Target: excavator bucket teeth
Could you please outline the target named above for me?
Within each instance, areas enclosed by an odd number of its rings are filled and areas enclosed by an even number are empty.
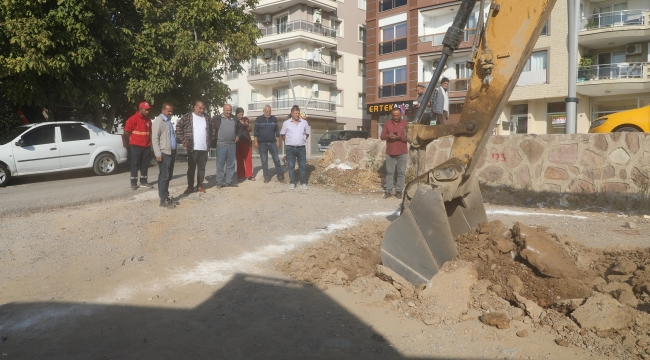
[[[445,203],[440,192],[435,186],[420,184],[415,192],[411,201],[398,218],[390,224],[385,233],[382,244],[381,255],[383,265],[390,268],[416,286],[422,283],[428,283],[439,270],[444,263],[451,260],[458,255],[453,236],[469,231],[471,227],[476,227],[479,222],[485,221],[486,217],[481,198],[480,192],[473,191],[464,198]]]

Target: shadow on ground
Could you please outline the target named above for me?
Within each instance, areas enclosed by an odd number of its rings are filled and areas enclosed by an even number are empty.
[[[6,304],[0,307],[0,335],[7,338],[0,345],[0,351],[9,358],[88,359],[194,359],[199,358],[222,359],[405,359],[383,337],[312,285],[288,280],[243,274],[239,274],[202,304],[192,309],[182,309],[166,307],[148,307],[56,302]]]

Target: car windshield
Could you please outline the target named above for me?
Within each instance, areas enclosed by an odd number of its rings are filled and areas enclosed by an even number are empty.
[[[328,132],[322,136],[321,139],[322,140],[336,140],[338,137],[339,132]]]
[[[28,126],[22,125],[24,126],[19,126],[15,128],[4,134],[0,135],[0,145],[4,145],[15,139],[16,137],[30,128],[30,126]]]

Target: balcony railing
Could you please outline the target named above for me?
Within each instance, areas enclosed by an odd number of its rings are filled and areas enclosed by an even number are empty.
[[[582,18],[580,22],[580,31],[591,30],[610,27],[638,25],[644,25],[644,12],[647,10],[624,10],[618,11],[595,14]]]
[[[248,111],[262,111],[266,105],[270,105],[274,110],[279,109],[277,110],[291,109],[295,104],[306,110],[313,110],[336,111],[336,103],[312,98],[307,107],[306,104],[311,99],[305,98],[297,98],[295,102],[293,99],[284,99],[269,101],[252,102],[248,104]]]
[[[239,73],[234,71],[226,74],[226,79],[227,81],[237,79],[239,77]]]
[[[437,34],[424,35],[419,37],[418,40],[421,43],[428,42],[432,42],[433,46],[438,46],[442,45],[442,42],[446,33],[435,33]],[[465,29],[464,34],[463,41],[465,42],[469,41],[469,37],[476,34],[476,28],[472,28],[470,29]]]
[[[545,84],[547,83],[547,69],[539,70],[526,71],[522,72],[515,86],[525,86]]]
[[[261,28],[260,29],[262,36],[266,36],[285,33],[297,31],[305,31],[311,33],[313,33],[332,38],[336,38],[337,34],[335,29],[329,27],[323,26],[319,23],[315,23],[302,20],[290,21],[292,22],[283,23]]]
[[[292,70],[296,69],[313,71],[330,75],[336,75],[336,67],[322,63],[304,59],[291,59],[285,62],[271,62],[267,64],[263,64],[248,68],[248,75],[255,75],[279,72],[283,72],[287,69]]]
[[[452,92],[461,91],[467,91],[468,89],[469,83],[471,79],[469,78],[463,78],[461,79],[451,79],[449,85],[448,90]],[[427,87],[429,83],[427,82],[420,82],[417,84],[424,86],[425,88]]]
[[[396,96],[402,96],[407,94],[407,83],[397,83],[399,84],[383,85],[379,87],[379,98],[389,97]]]
[[[381,12],[385,11],[404,6],[407,4],[407,0],[381,0],[380,3],[380,7],[379,11]]]
[[[380,43],[380,47],[379,49],[380,55],[386,54],[394,52],[406,50],[407,48],[407,38],[399,38],[401,39],[397,39]]]
[[[635,63],[602,64],[585,67],[578,68],[578,82],[608,79],[618,79],[641,78],[643,77],[643,68],[645,63],[641,62],[637,62]]]

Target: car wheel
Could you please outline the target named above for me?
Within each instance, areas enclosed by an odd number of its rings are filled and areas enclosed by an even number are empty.
[[[0,164],[0,187],[2,187],[6,186],[9,182],[11,175],[10,171],[4,166],[4,165]]]
[[[634,127],[624,127],[617,129],[616,132],[640,132],[640,130]]]
[[[94,168],[95,173],[100,176],[107,175],[114,173],[117,167],[117,163],[115,159],[111,155],[107,154],[101,154],[95,159]]]

